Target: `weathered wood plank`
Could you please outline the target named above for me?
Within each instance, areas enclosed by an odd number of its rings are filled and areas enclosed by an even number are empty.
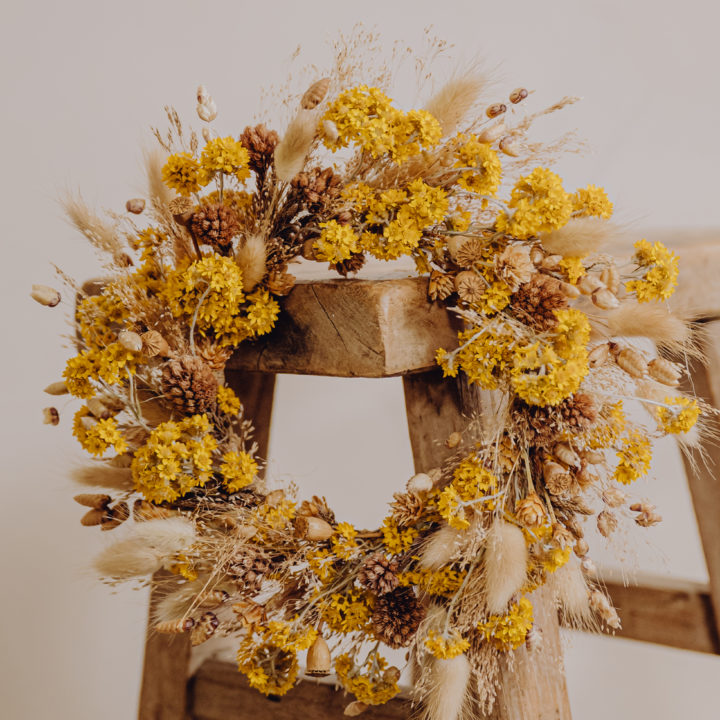
[[[308,680],[301,682],[280,699],[269,699],[250,687],[247,681],[231,663],[210,660],[202,665],[191,684],[191,713],[193,720],[255,720],[268,718],[274,720],[297,720],[302,717],[320,720],[343,717],[344,707],[355,698],[337,690],[333,686]],[[409,715],[409,702],[395,698],[383,706],[371,707],[361,716],[369,720],[404,720]]]
[[[403,278],[377,281],[340,279],[298,284],[282,302],[282,311],[273,332],[255,341],[242,344],[228,364],[228,368],[267,372],[350,377],[387,377],[434,367],[437,347],[456,347],[458,323],[443,307],[427,302],[427,278]]]
[[[542,635],[542,645],[530,654],[524,646],[513,652],[513,667],[502,661],[499,693],[491,717],[496,720],[570,720],[571,716],[563,665],[557,612],[551,599],[542,588],[532,595],[536,627]],[[403,377],[408,424],[416,472],[426,471],[441,464],[450,452],[442,442],[452,432],[460,429],[464,425],[463,410],[491,410],[486,399],[459,385],[442,379],[438,370]]]

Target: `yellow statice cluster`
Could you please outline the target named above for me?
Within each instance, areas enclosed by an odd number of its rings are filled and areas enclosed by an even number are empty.
[[[252,512],[258,529],[258,537],[261,537],[269,531],[278,530],[286,530],[291,524],[296,515],[296,503],[284,497],[282,500],[274,504],[270,504],[264,503],[260,505]]]
[[[323,122],[333,123],[337,131],[337,139],[332,139],[325,135],[324,144],[333,151],[355,143],[373,158],[385,155],[399,163],[437,144],[443,135],[438,121],[425,110],[412,110],[406,113],[392,106],[392,100],[377,88],[361,85],[342,92],[330,105],[322,118]]]
[[[609,199],[604,188],[590,184],[585,188],[578,189],[571,197],[573,208],[573,214],[580,217],[591,216],[608,219],[613,215],[613,204]]]
[[[458,146],[455,152],[456,162],[454,168],[468,168],[460,176],[457,182],[459,186],[470,192],[486,196],[494,196],[500,184],[502,173],[502,167],[499,157],[489,144],[480,142],[476,136],[460,134],[456,140]]]
[[[347,560],[358,551],[358,545],[356,541],[357,531],[350,523],[344,522],[339,522],[336,528],[336,531],[331,540],[332,549],[335,556]]]
[[[127,443],[120,431],[114,418],[96,420],[92,415],[87,407],[83,407],[75,413],[73,424],[73,434],[88,453],[97,456],[101,456],[111,447],[120,455],[127,450]],[[85,422],[84,418],[89,418]]]
[[[389,554],[400,554],[410,549],[418,535],[418,531],[414,527],[400,528],[390,515],[384,519],[383,525],[380,529],[382,533],[383,543]]]
[[[256,337],[269,333],[275,325],[280,311],[280,307],[278,303],[266,289],[258,289],[247,296],[248,305],[246,307],[246,325],[252,337]]]
[[[492,642],[499,650],[509,650],[517,648],[525,642],[528,633],[533,625],[533,606],[530,600],[524,597],[517,602],[513,604],[506,615],[493,615],[484,623],[478,624],[478,629],[484,636],[486,640]]]
[[[136,488],[148,501],[156,503],[171,502],[189,492],[192,488],[204,485],[212,476],[213,461],[212,455],[217,446],[217,442],[211,433],[212,427],[206,415],[202,414],[188,417],[179,422],[168,421],[157,426],[152,432],[146,443],[136,451],[131,467],[133,480]]]
[[[69,391],[74,396],[86,399],[91,397],[97,392],[93,381],[110,385],[121,384],[126,378],[128,373],[134,373],[137,365],[138,354],[125,348],[116,341],[105,347],[91,348],[68,360],[63,375]]]
[[[672,434],[687,433],[694,427],[701,413],[697,400],[693,398],[688,398],[681,396],[665,398],[666,407],[661,407],[657,408],[656,414],[660,427],[665,433]]]
[[[387,661],[376,652],[371,654],[363,666],[356,666],[350,655],[342,654],[335,660],[335,670],[338,680],[345,690],[353,694],[359,702],[369,705],[379,705],[387,702],[398,694],[399,690],[395,674],[386,672]]]
[[[234,416],[238,414],[242,406],[239,399],[232,389],[226,386],[219,386],[217,393],[217,405],[222,412],[228,415]]]
[[[502,211],[496,219],[496,227],[499,232],[507,233],[518,239],[527,239],[541,233],[557,229],[565,225],[571,217],[573,210],[572,197],[563,189],[561,177],[546,168],[535,168],[530,174],[519,179],[512,191],[508,207],[514,211],[510,217]]]
[[[621,448],[617,453],[619,461],[613,476],[615,480],[624,484],[629,484],[647,473],[652,459],[651,440],[641,432],[637,430],[630,433],[625,439]]]
[[[320,224],[321,232],[319,239],[314,244],[315,255],[319,260],[334,263],[338,263],[350,258],[352,254],[359,252],[359,239],[353,230],[351,226],[340,224],[334,220]]]
[[[401,586],[416,586],[431,595],[451,598],[458,591],[467,573],[466,571],[460,571],[448,566],[433,570],[429,569],[409,570],[398,573],[398,579]]]
[[[248,152],[241,143],[230,137],[216,138],[209,141],[204,147],[199,160],[195,159],[190,153],[180,152],[169,156],[162,170],[162,178],[164,183],[183,197],[188,197],[210,183],[219,173],[230,176],[242,181],[249,176],[248,162],[249,158]]]
[[[364,630],[370,621],[372,609],[370,604],[372,599],[369,593],[354,588],[344,593],[333,593],[328,600],[324,601],[321,606],[321,616],[331,630],[341,633],[349,633]]]
[[[229,492],[233,493],[249,485],[254,481],[258,471],[258,465],[250,454],[242,451],[238,452],[232,451],[224,454],[222,458],[223,461],[219,468],[226,487]]]
[[[324,583],[328,582],[336,573],[334,566],[335,558],[327,548],[318,548],[309,551],[306,555],[306,559],[310,569],[320,581]]]
[[[651,243],[643,239],[634,244],[636,252],[633,258],[639,267],[648,268],[641,280],[632,280],[626,283],[626,291],[635,293],[639,302],[645,302],[655,300],[667,300],[674,292],[677,285],[679,272],[678,257],[660,242]]]
[[[182,577],[189,582],[194,582],[198,577],[198,573],[194,565],[193,559],[182,553],[178,553],[175,559],[175,562],[170,563],[166,568],[172,573]]]
[[[468,640],[461,635],[458,631],[454,630],[448,633],[438,633],[431,629],[423,643],[433,656],[439,659],[451,659],[463,653],[468,649],[470,644]]]

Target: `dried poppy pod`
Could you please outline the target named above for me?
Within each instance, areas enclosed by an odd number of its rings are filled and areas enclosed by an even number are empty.
[[[494,103],[487,107],[485,113],[487,117],[491,119],[503,114],[507,111],[507,106],[503,103]]]
[[[502,137],[506,131],[506,126],[503,120],[500,121],[489,127],[482,130],[478,135],[478,140],[483,143],[490,144]]]
[[[167,357],[170,353],[170,349],[168,344],[160,333],[154,330],[149,330],[141,335],[143,353],[148,357],[157,357],[155,356]]]
[[[168,207],[172,215],[175,222],[183,227],[187,227],[194,213],[195,206],[193,202],[190,198],[182,197],[177,197],[169,202]]]
[[[681,372],[677,365],[663,358],[655,358],[648,363],[647,370],[650,377],[660,383],[672,387],[678,386],[681,376]]]
[[[597,526],[598,530],[604,537],[608,537],[616,530],[618,522],[614,514],[606,510],[602,510],[597,517]]]
[[[294,520],[295,536],[305,540],[314,541],[323,541],[328,539],[334,535],[335,531],[330,524],[320,518],[312,516],[299,516]]]
[[[196,646],[201,644],[213,636],[216,630],[219,625],[219,621],[216,615],[210,611],[206,611],[200,618],[191,631],[191,645]]]
[[[525,527],[531,528],[541,526],[545,519],[545,509],[543,504],[539,497],[536,493],[532,493],[516,503],[515,512],[518,522]]]
[[[473,270],[468,270],[459,272],[455,279],[455,288],[460,298],[469,303],[479,303],[486,290],[486,286],[483,280]]]
[[[318,106],[325,97],[330,86],[331,80],[330,78],[322,78],[322,79],[314,83],[307,89],[302,98],[300,104],[303,109],[308,110],[312,109]]]
[[[604,364],[610,358],[610,347],[608,343],[604,343],[597,346],[590,351],[588,355],[588,363],[590,368],[595,368]]]
[[[573,482],[572,475],[561,465],[553,461],[546,461],[543,467],[543,477],[547,488],[550,493],[554,495],[560,495],[568,492],[572,486]]]
[[[591,298],[592,301],[595,306],[601,309],[608,310],[614,309],[620,306],[620,302],[616,296],[607,288],[599,288],[592,293]]]
[[[55,426],[59,424],[60,417],[59,412],[55,407],[47,407],[43,409],[43,420],[44,424],[50,424]]]
[[[637,379],[643,378],[647,369],[647,364],[641,355],[636,351],[630,348],[625,348],[615,354],[615,360],[618,366],[622,368],[628,374]]]
[[[118,335],[118,341],[121,346],[126,349],[133,352],[140,352],[142,349],[142,339],[138,333],[128,330],[123,330]]]
[[[34,284],[30,294],[33,299],[40,304],[49,307],[55,307],[61,302],[61,294],[53,288],[45,285]]]
[[[142,214],[145,208],[145,200],[141,198],[133,198],[126,201],[126,209],[129,213],[136,214]]]
[[[193,628],[195,624],[194,620],[191,618],[183,618],[175,620],[162,622],[155,624],[155,631],[162,634],[181,634]]]
[[[329,675],[331,671],[331,656],[329,648],[322,636],[318,636],[307,652],[306,665],[306,674],[315,677],[325,677]]]
[[[581,459],[568,442],[559,442],[553,448],[553,453],[563,464],[574,467],[581,467]]]
[[[509,97],[510,103],[517,104],[528,97],[528,90],[521,87],[517,88],[510,93]]]

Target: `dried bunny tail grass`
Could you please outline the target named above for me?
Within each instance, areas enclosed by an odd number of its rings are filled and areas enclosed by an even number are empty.
[[[154,610],[154,617],[155,623],[168,622],[177,620],[185,616],[187,612],[191,609],[198,595],[203,591],[205,584],[203,581],[195,581],[181,586],[169,592],[161,598]]]
[[[196,540],[196,532],[194,524],[185,517],[172,517],[161,519],[149,520],[135,526],[132,539],[140,542],[145,546],[163,554],[170,554],[178,552],[191,545]]]
[[[562,227],[541,236],[541,243],[544,249],[553,254],[557,254],[567,257],[580,257],[597,252],[601,247],[609,242],[618,232],[618,227],[614,224],[601,218],[590,217],[572,218]]]
[[[465,534],[464,531],[456,529],[448,525],[444,525],[427,540],[421,552],[420,563],[421,567],[428,569],[437,569],[448,563],[456,556],[462,547]]]
[[[644,337],[650,338],[660,347],[674,353],[685,353],[699,359],[702,355],[701,344],[692,324],[681,317],[670,312],[664,303],[640,303],[626,300],[618,308],[607,313],[604,318],[607,323],[608,332],[610,336]]]
[[[551,576],[551,589],[560,607],[565,622],[571,627],[581,629],[598,629],[597,620],[589,605],[589,596],[590,590],[583,574],[580,563],[573,558],[568,563],[557,569]]]
[[[299,109],[276,148],[274,153],[275,169],[278,179],[284,182],[288,182],[302,170],[316,134],[317,124],[317,112],[313,110]]]
[[[450,80],[436,93],[429,99],[424,108],[439,121],[444,137],[448,137],[456,131],[473,106],[478,100],[482,90],[487,85],[488,79],[485,74],[477,70],[471,70]]]
[[[136,538],[129,538],[114,543],[103,550],[95,559],[93,563],[95,569],[101,577],[120,579],[150,575],[159,569],[162,564],[162,554],[146,545],[143,541]]]
[[[464,716],[470,716],[470,696],[468,688],[471,671],[471,665],[465,653],[450,659],[444,659],[432,658],[429,662],[426,679],[423,685],[423,706],[420,716],[423,720],[456,720]]]
[[[74,194],[68,191],[61,197],[61,203],[69,220],[91,243],[96,249],[114,256],[119,256],[124,252],[124,248],[113,226],[102,219],[93,212],[85,202],[80,193]]]
[[[235,259],[243,274],[243,287],[246,292],[251,291],[264,277],[266,273],[267,259],[267,246],[263,237],[259,235],[250,235],[238,247],[235,254]]]
[[[496,518],[487,536],[483,561],[486,590],[486,602],[489,611],[494,614],[503,613],[513,595],[518,592],[526,580],[528,559],[527,548],[522,530],[519,527]]]
[[[79,484],[92,487],[111,489],[122,491],[130,491],[133,487],[131,472],[128,468],[117,468],[104,464],[97,463],[75,468],[71,471],[72,479]]]
[[[143,152],[143,158],[147,181],[147,191],[149,197],[156,208],[162,208],[168,205],[171,200],[175,197],[175,193],[165,185],[162,179],[162,169],[166,161],[166,154],[158,149],[145,149]]]

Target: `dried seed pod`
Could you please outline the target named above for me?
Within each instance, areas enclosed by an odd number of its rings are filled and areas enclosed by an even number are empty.
[[[589,545],[583,538],[579,538],[575,544],[574,548],[574,552],[577,557],[582,558],[589,552]]]
[[[206,143],[210,142],[213,138],[213,134],[211,130],[207,127],[203,127],[201,132],[202,136]]]
[[[572,545],[575,539],[573,535],[565,526],[560,523],[554,523],[552,526],[552,534],[553,542],[558,546],[563,549]]]
[[[597,568],[594,562],[590,558],[586,557],[581,560],[581,568],[584,573],[591,576],[597,576]]]
[[[160,333],[154,330],[149,330],[141,335],[142,347],[143,353],[148,357],[167,357],[170,353],[170,349],[168,344]]]
[[[551,494],[556,495],[560,495],[568,492],[572,486],[573,480],[572,475],[561,465],[552,461],[546,461],[543,467],[543,476],[546,487]]]
[[[82,416],[79,420],[80,424],[84,429],[88,431],[93,429],[98,422],[94,417],[88,416]]]
[[[389,666],[383,673],[383,681],[387,683],[397,683],[401,676],[401,672],[398,668],[394,666]]]
[[[576,473],[575,478],[581,490],[584,490],[598,482],[600,478],[598,474],[589,469],[588,465],[583,464],[579,471]]]
[[[367,710],[369,706],[365,703],[356,700],[350,703],[345,707],[344,712],[344,716],[354,717],[358,716]]]
[[[490,144],[494,142],[504,135],[505,135],[506,129],[505,122],[501,120],[491,126],[483,129],[478,135],[478,140],[483,143]]]
[[[597,517],[597,526],[598,530],[604,537],[608,537],[616,530],[618,522],[614,514],[606,510],[602,510]]]
[[[303,109],[308,110],[315,108],[325,97],[330,86],[331,78],[323,78],[313,84],[307,89],[302,98],[300,104]]]
[[[627,500],[627,495],[616,487],[610,487],[603,491],[602,495],[602,499],[605,504],[612,508],[617,508],[624,504]]]
[[[196,110],[200,119],[206,122],[211,122],[217,115],[217,110],[216,105],[212,97],[204,86],[200,85],[197,91],[197,105]]]
[[[448,437],[445,442],[446,448],[453,449],[459,446],[462,440],[462,435],[456,431],[451,433]]]
[[[566,465],[579,468],[581,465],[581,460],[579,456],[570,445],[570,443],[562,442],[556,444],[553,448],[553,453],[560,461]]]
[[[516,503],[515,512],[518,522],[525,527],[531,528],[541,526],[545,519],[545,509],[543,504],[539,497],[536,493],[532,493]]]
[[[315,677],[325,677],[329,675],[331,671],[331,656],[329,648],[322,636],[318,636],[307,652],[306,667],[306,674]]]
[[[83,506],[99,510],[104,510],[112,502],[112,498],[109,494],[91,493],[84,493],[73,496],[73,500]]]
[[[617,297],[607,288],[599,288],[592,293],[591,298],[594,305],[600,309],[609,310],[619,307],[620,303]]]
[[[126,521],[129,517],[130,513],[128,505],[126,502],[120,502],[106,512],[106,516],[103,520],[101,528],[104,531],[113,529]]]
[[[591,296],[596,291],[602,289],[606,289],[604,284],[597,273],[588,273],[580,278],[577,283],[578,290],[584,295]]]
[[[59,416],[59,411],[54,407],[47,407],[43,409],[43,424],[50,424],[55,426],[59,424],[60,417]]]
[[[83,515],[80,521],[83,526],[94,526],[99,525],[104,522],[107,517],[107,511],[103,509],[92,509]]]
[[[455,290],[455,284],[452,276],[435,270],[431,271],[428,283],[428,295],[431,301],[447,299]]]
[[[213,636],[219,624],[217,616],[213,613],[207,610],[200,618],[191,631],[190,637],[192,646],[196,646],[201,644]]]
[[[605,594],[598,590],[595,590],[590,593],[589,604],[592,610],[597,613],[608,626],[614,629],[618,629],[621,627],[619,618],[615,609],[613,608]]]
[[[320,518],[312,516],[298,516],[294,523],[296,536],[302,539],[312,541],[323,541],[328,539],[334,535],[335,531],[330,524]]]
[[[663,358],[655,358],[648,363],[647,370],[650,377],[660,383],[668,386],[673,387],[678,385],[681,377],[681,372],[677,365]]]
[[[584,531],[582,527],[576,518],[571,517],[564,520],[565,527],[571,532],[576,539],[582,539],[584,536]]]
[[[111,417],[113,413],[98,397],[88,398],[85,405],[92,415],[99,420],[102,419],[106,419]]]
[[[141,198],[133,198],[126,201],[126,209],[129,213],[136,214],[142,214],[145,208],[145,200]]]
[[[545,257],[545,253],[539,245],[533,245],[530,250],[530,258],[533,263],[537,266],[541,264]]]
[[[225,590],[219,589],[215,589],[200,594],[197,598],[197,603],[199,607],[203,607],[214,608],[224,603],[229,599],[229,595]]]
[[[514,104],[517,104],[528,97],[528,93],[527,89],[520,87],[512,91],[509,96],[510,102]]]
[[[57,396],[68,394],[69,392],[65,381],[60,381],[49,384],[44,390],[44,392],[50,395]]]
[[[300,254],[303,258],[308,260],[317,261],[316,251],[315,244],[317,241],[313,238],[312,238],[305,241],[302,246]]]
[[[615,360],[618,366],[633,377],[639,379],[643,377],[647,369],[647,364],[640,354],[636,351],[630,348],[626,348],[619,351],[615,356]]]
[[[616,266],[613,264],[603,270],[600,275],[600,279],[613,294],[617,294],[620,287],[620,274]]]
[[[517,157],[521,155],[522,151],[522,145],[518,139],[512,136],[508,135],[499,140],[499,149],[505,154],[511,157]]]
[[[118,335],[118,340],[119,344],[129,351],[136,352],[140,352],[142,348],[142,338],[135,331],[123,330]]]
[[[492,119],[499,116],[507,111],[507,106],[503,103],[494,103],[487,107],[485,112],[487,117]]]
[[[61,302],[61,294],[53,288],[45,285],[33,284],[32,289],[30,294],[33,299],[40,304],[49,307],[55,307]]]
[[[407,491],[416,495],[419,495],[427,492],[433,488],[433,482],[430,476],[425,473],[418,473],[408,480],[406,487]]]
[[[168,208],[172,215],[175,222],[179,225],[186,227],[188,226],[193,215],[194,214],[195,206],[192,200],[186,197],[178,197],[171,200],[168,204]]]
[[[123,453],[112,458],[108,461],[111,466],[115,468],[125,469],[130,468],[133,459],[133,455],[128,453]]]
[[[581,452],[582,459],[588,463],[593,464],[599,464],[604,462],[605,458],[603,453],[599,451],[590,449],[586,449]]]
[[[590,368],[595,368],[600,366],[608,360],[610,356],[610,348],[608,343],[604,343],[597,346],[590,351],[588,355],[588,363]]]
[[[580,295],[580,290],[576,286],[564,281],[561,281],[559,287],[560,291],[569,299],[577,299]]]
[[[469,303],[479,303],[486,290],[486,286],[483,280],[472,270],[466,270],[459,272],[455,278],[455,288],[458,294],[459,298]]]
[[[635,522],[639,525],[643,527],[649,527],[659,523],[662,521],[662,516],[656,513],[652,512],[646,513],[641,513],[635,517]]]
[[[162,634],[181,634],[193,628],[195,624],[194,620],[191,618],[185,618],[176,620],[161,622],[155,625],[155,631]]]

